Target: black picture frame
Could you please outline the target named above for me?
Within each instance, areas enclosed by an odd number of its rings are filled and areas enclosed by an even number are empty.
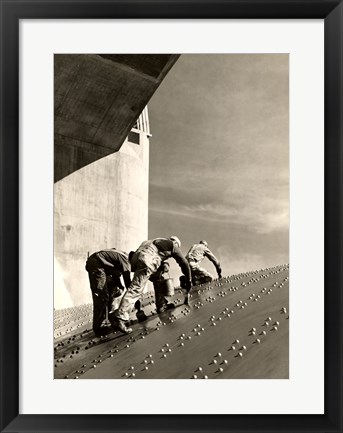
[[[343,40],[342,36],[343,10],[342,1],[332,0],[243,0],[163,1],[134,0],[82,1],[66,1],[0,0],[1,10],[1,136],[0,159],[1,168],[0,187],[0,273],[1,347],[0,432],[211,432],[342,432],[342,289],[342,119],[342,54]],[[19,210],[19,42],[19,19],[40,19],[166,18],[171,19],[229,18],[324,19],[325,25],[325,355],[325,415],[106,415],[19,415]],[[186,405],[187,401],[181,397],[174,405]]]

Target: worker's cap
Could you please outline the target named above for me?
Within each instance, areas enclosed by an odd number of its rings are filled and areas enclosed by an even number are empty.
[[[208,245],[206,241],[204,240],[202,240],[198,243],[202,244],[207,247]]]
[[[168,239],[172,240],[172,241],[177,243],[179,248],[181,247],[181,243],[180,239],[176,236],[172,236]]]

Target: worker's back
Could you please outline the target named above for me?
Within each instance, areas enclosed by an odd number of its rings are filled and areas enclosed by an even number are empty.
[[[195,244],[191,247],[186,256],[186,259],[189,261],[201,262],[204,258],[207,252],[208,248],[204,245],[199,243],[200,244]]]

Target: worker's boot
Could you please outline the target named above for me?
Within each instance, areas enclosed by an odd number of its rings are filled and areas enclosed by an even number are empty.
[[[129,328],[125,325],[125,321],[118,318],[117,319],[117,326],[118,330],[125,334],[129,334],[133,332],[132,328]]]
[[[168,303],[158,308],[157,309],[157,313],[159,314],[164,312],[168,310],[170,310],[176,308],[176,305],[173,303]]]

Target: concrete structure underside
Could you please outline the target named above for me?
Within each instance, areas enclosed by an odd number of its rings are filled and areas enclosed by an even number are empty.
[[[54,177],[56,182],[79,169],[101,158],[119,150],[128,134],[150,99],[170,69],[178,59],[179,55],[119,55],[108,55],[56,54],[54,58],[54,112],[55,116],[54,129]]]
[[[182,378],[187,379],[242,379],[246,378],[257,379],[283,379],[289,377],[289,301],[288,264],[277,267],[224,278],[214,281],[210,284],[193,288],[191,300],[189,307],[183,305],[183,295],[178,291],[172,299],[178,306],[173,310],[157,315],[155,310],[153,294],[148,293],[143,303],[148,319],[140,324],[135,319],[135,312],[132,311],[133,333],[128,336],[115,331],[102,338],[95,338],[91,330],[92,310],[91,304],[55,312],[55,378],[82,379],[100,378],[147,379],[157,378],[170,379]]]
[[[59,309],[91,302],[91,294],[85,264],[88,254],[104,249],[113,247],[128,252],[137,248],[141,242],[148,238],[149,141],[150,133],[147,103],[179,56],[171,55],[61,55],[54,56],[55,74],[54,173],[55,177],[54,194],[54,308]]]

